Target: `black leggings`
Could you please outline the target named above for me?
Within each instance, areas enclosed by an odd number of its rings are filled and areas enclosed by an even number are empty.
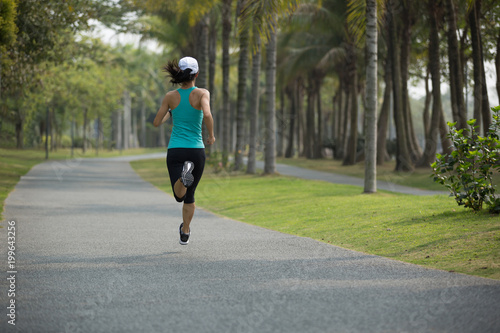
[[[179,202],[183,202],[187,204],[195,203],[194,194],[197,186],[202,176],[205,163],[205,148],[170,148],[167,153],[166,162],[175,199]],[[182,198],[177,197],[174,190],[174,185],[181,176],[185,160],[186,161],[190,161],[194,163],[194,168],[192,172],[194,179],[193,184],[188,188],[184,197]]]

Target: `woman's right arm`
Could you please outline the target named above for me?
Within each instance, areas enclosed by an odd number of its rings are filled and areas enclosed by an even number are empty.
[[[168,93],[164,98],[155,118],[152,124],[156,127],[160,126],[164,122],[169,119],[170,115],[169,110],[168,97]]]

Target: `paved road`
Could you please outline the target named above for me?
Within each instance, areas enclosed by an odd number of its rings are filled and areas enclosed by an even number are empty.
[[[173,198],[140,179],[126,162],[104,159],[67,162],[47,162],[34,167],[18,184],[6,201],[5,218],[16,221],[16,327],[6,324],[9,286],[6,278],[1,279],[0,332],[313,332],[500,332],[500,282],[429,269],[335,247],[309,239],[292,236],[218,217],[198,209],[192,227],[192,240],[188,246],[179,246],[177,232],[180,221],[180,207]],[[0,230],[0,253],[6,254],[6,227]],[[7,272],[6,257],[0,265]]]

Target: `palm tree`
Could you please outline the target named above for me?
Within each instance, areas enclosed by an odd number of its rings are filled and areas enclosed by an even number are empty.
[[[438,134],[440,130],[440,126],[444,122],[441,99],[441,76],[440,69],[439,46],[439,31],[438,4],[432,0],[428,0],[428,10],[430,30],[429,39],[429,67],[432,80],[432,95],[433,99],[432,104],[432,113],[429,132],[426,138],[426,144],[423,156],[416,166],[421,167],[429,167],[431,163],[435,160],[436,151],[437,151]],[[444,149],[445,145],[445,135],[441,134]]]
[[[377,37],[378,33],[377,24],[377,5],[376,0],[366,0],[366,52],[367,56],[366,81],[366,101],[365,124],[365,170],[364,193],[372,193],[376,192],[376,166],[377,144],[377,54]]]
[[[275,123],[276,111],[275,101],[276,99],[276,62],[277,44],[278,22],[279,14],[284,15],[289,14],[294,10],[296,1],[274,0],[249,0],[243,10],[242,20],[244,26],[250,26],[251,21],[256,25],[256,29],[261,36],[267,36],[266,53],[266,112],[267,116],[265,134],[265,158],[264,173],[269,174],[275,173],[276,167],[275,157],[276,147],[275,143],[276,127]]]
[[[389,55],[391,57],[392,73],[393,95],[393,101],[394,119],[396,127],[397,144],[396,159],[396,171],[413,171],[413,166],[410,154],[408,140],[404,118],[403,110],[402,85],[401,79],[400,50],[400,46],[397,29],[398,30],[395,12],[396,4],[396,0],[389,0],[388,4],[388,17],[389,39],[388,37]]]
[[[223,131],[222,144],[222,162],[224,167],[227,165],[228,155],[231,148],[230,145],[230,125],[229,92],[229,78],[230,60],[229,53],[231,26],[231,12],[232,0],[223,0],[222,15],[222,93],[223,91],[222,108],[221,112],[222,114]]]
[[[249,29],[242,28],[244,29],[239,29],[240,47],[240,51],[238,67],[238,90],[236,116],[236,139],[235,160],[235,164],[234,168],[236,171],[240,170],[243,165],[243,152],[245,144],[244,143],[245,134],[244,127],[246,111],[246,87],[248,67]],[[242,15],[242,9],[244,8],[246,0],[239,0],[238,8],[242,8],[238,14],[240,19]]]
[[[457,32],[457,19],[456,15],[455,4],[453,0],[445,0],[446,10],[446,15],[448,26],[447,32],[448,52],[450,79],[450,90],[451,94],[453,118],[457,123],[456,127],[459,129],[466,127],[466,113],[463,89],[463,74],[459,48],[456,34]]]
[[[276,112],[276,107],[275,103],[276,97],[276,64],[277,42],[277,15],[274,14],[271,23],[270,34],[268,42],[266,46],[266,113],[265,150],[265,155],[264,174],[272,174],[276,172],[276,158],[275,154],[276,150],[275,140],[276,128],[275,124]]]
[[[255,42],[254,45],[255,49],[252,56],[252,74],[251,93],[250,116],[249,150],[247,166],[247,174],[254,174],[256,171],[256,147],[258,128],[257,130],[260,96],[259,92],[260,88],[260,79],[261,57],[261,42],[259,34],[254,33]]]

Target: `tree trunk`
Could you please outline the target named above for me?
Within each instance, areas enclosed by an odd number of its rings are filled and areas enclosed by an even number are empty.
[[[366,98],[365,121],[365,168],[364,193],[373,193],[377,191],[376,176],[377,136],[377,68],[378,61],[377,56],[377,5],[376,0],[366,0],[366,47],[367,51],[366,80]]]
[[[495,59],[496,74],[497,78],[496,84],[497,96],[499,99],[499,105],[500,103],[500,31],[497,38],[497,47]]]
[[[207,81],[207,76],[208,72],[207,69],[208,59],[209,61],[208,40],[209,31],[208,22],[208,13],[200,20],[199,25],[199,30],[200,34],[199,35],[198,56],[197,60],[199,65],[199,74],[196,80],[197,87],[204,88],[208,88]]]
[[[138,141],[138,134],[137,117],[136,110],[132,109],[131,108],[132,124],[132,132],[131,130],[132,143],[131,141],[132,148],[136,148],[139,146]]]
[[[158,146],[161,147],[165,147],[167,146],[166,141],[165,124],[166,123],[162,124],[158,127]]]
[[[428,84],[430,72],[428,67],[425,79],[425,87],[426,95],[424,103],[423,117],[423,121],[425,138],[427,138],[430,133],[430,118],[429,114],[430,110],[430,104],[432,99],[432,95],[429,88],[429,82]]]
[[[345,91],[345,101],[343,111],[343,121],[341,141],[341,147],[339,152],[340,158],[338,159],[344,159],[346,155],[348,140],[349,129],[350,121],[350,112],[352,100],[351,96],[351,92],[349,90],[350,84],[348,81]]]
[[[285,118],[285,96],[284,89],[280,89],[280,106],[278,110],[277,120],[277,124],[278,138],[276,155],[279,157],[284,157],[285,135],[285,131],[286,133],[288,119]]]
[[[348,140],[347,149],[343,161],[343,165],[354,165],[356,162],[357,149],[358,129],[358,93],[357,88],[358,84],[357,77],[357,66],[356,64],[357,58],[355,54],[356,51],[354,45],[350,45],[348,52],[348,62],[347,66],[349,71],[349,81],[348,88],[349,86],[350,106],[350,130]]]
[[[481,65],[482,87],[482,107],[481,107],[483,126],[483,132],[486,137],[491,124],[491,115],[488,94],[488,90],[485,72],[484,59],[483,47],[481,31],[482,30],[478,29],[479,35],[481,59]],[[480,28],[479,22],[478,18],[478,25]],[[480,14],[480,8],[478,12]]]
[[[116,148],[120,150],[124,149],[123,148],[123,111],[119,110],[118,112],[117,110],[116,137]]]
[[[407,0],[406,2],[402,2],[403,6],[403,17],[404,15],[403,23],[401,47],[401,86],[402,106],[405,128],[406,139],[408,144],[408,149],[413,163],[417,162],[421,157],[422,151],[418,143],[414,129],[412,117],[408,87],[409,67],[411,51],[411,31],[413,24],[413,18],[411,12],[412,0]]]
[[[344,102],[344,92],[343,81],[341,77],[339,80],[338,98],[338,102],[336,124],[337,122],[335,133],[333,158],[336,160],[340,160],[343,159],[343,141],[344,133],[346,128],[345,119],[345,114],[344,110],[345,110],[344,104],[348,104]]]
[[[396,130],[396,140],[397,144],[396,155],[396,171],[413,171],[413,166],[408,147],[405,120],[403,112],[402,95],[401,70],[399,51],[399,43],[397,33],[397,28],[396,19],[394,13],[394,0],[390,0],[389,3],[388,17],[389,25],[389,53],[391,57],[393,89],[393,101],[394,119]]]
[[[444,114],[441,107],[441,111],[439,123],[439,129],[440,137],[442,145],[442,150],[443,154],[450,154],[453,150],[451,139],[448,138],[449,129],[447,125],[447,122],[445,121]]]
[[[275,124],[276,112],[275,108],[276,90],[276,74],[277,32],[276,25],[277,17],[276,14],[273,20],[268,43],[266,50],[266,85],[267,105],[266,107],[267,119],[265,138],[265,157],[264,174],[274,174],[276,170],[275,153],[275,142],[276,128]]]
[[[147,146],[146,139],[146,105],[144,97],[144,95],[141,104],[141,115],[140,113],[141,121],[141,145],[142,147],[146,147]]]
[[[380,115],[378,121],[377,146],[377,165],[383,165],[385,161],[389,160],[389,155],[387,151],[387,144],[388,126],[390,114],[390,110],[392,85],[392,79],[391,77],[392,73],[390,61],[390,57],[386,57],[385,70],[384,76],[385,86],[383,102],[381,108]]]
[[[441,94],[440,86],[441,82],[440,73],[439,40],[437,5],[434,1],[428,1],[428,6],[430,22],[430,26],[429,47],[428,51],[429,55],[429,66],[432,82],[432,115],[430,125],[429,135],[426,139],[426,144],[423,156],[417,165],[419,167],[430,167],[430,164],[435,161],[437,148],[438,134],[440,130],[442,113]]]
[[[246,96],[246,87],[248,68],[248,58],[249,36],[248,29],[244,29],[240,34],[240,54],[238,68],[237,106],[236,115],[236,138],[235,161],[234,169],[237,171],[243,167],[243,157],[245,146],[245,126],[246,104],[247,99]]]
[[[304,144],[304,134],[305,132],[304,127],[303,110],[304,88],[303,78],[300,76],[297,80],[296,93],[296,99],[295,103],[296,107],[296,118],[297,122],[296,129],[297,133],[296,134],[296,147],[299,155],[303,156]]]
[[[473,6],[469,14],[469,19],[471,30],[472,57],[473,61],[473,76],[474,84],[473,93],[474,103],[473,118],[477,120],[476,126],[480,126],[477,133],[480,133],[482,120],[482,87],[483,83],[482,78],[482,69],[481,52],[480,39],[479,35],[480,33],[479,20],[478,1],[476,1]]]
[[[123,96],[123,149],[126,149],[125,150],[130,148],[131,124],[131,100],[130,93],[126,90],[125,89]]]
[[[214,106],[214,102],[217,97],[217,92],[215,86],[216,61],[217,43],[217,25],[215,19],[215,15],[212,15],[210,20],[209,43],[209,65],[208,69],[209,77],[208,83],[211,96],[210,101],[210,105],[211,111],[213,115],[214,121],[220,120],[220,114],[215,112]],[[216,140],[215,145],[207,145],[207,150],[209,154],[214,150],[218,150],[217,147],[220,147],[221,140]],[[223,137],[220,135],[219,139]]]
[[[306,133],[304,141],[304,151],[306,158],[310,159],[314,158],[315,137],[314,108],[315,104],[314,85],[316,79],[314,74],[312,73],[308,76],[307,92],[307,96],[306,119]]]
[[[83,135],[82,150],[83,154],[85,154],[87,149],[87,126],[88,118],[87,120],[88,109],[86,108],[84,108],[83,113]]]
[[[230,58],[229,55],[231,26],[231,6],[232,0],[223,0],[222,17],[223,17],[222,38],[222,89],[223,93],[222,104],[222,123],[223,127],[222,148],[222,162],[224,167],[226,167],[230,150],[230,134],[231,130],[230,117],[229,83]]]
[[[317,107],[317,134],[315,137],[314,154],[314,158],[323,158],[323,115],[321,101],[321,83],[323,79],[323,75],[318,75],[315,87],[316,92],[315,92]]]
[[[23,127],[23,123],[21,119],[18,119],[15,124],[16,138],[16,145],[17,149],[23,149],[23,142],[24,138]],[[46,140],[48,139],[47,137]]]
[[[255,50],[252,57],[252,77],[251,90],[250,123],[250,135],[249,150],[247,166],[247,174],[256,174],[256,152],[258,128],[258,122],[260,95],[259,91],[260,87],[261,54],[261,42],[259,34],[255,35]]]
[[[455,5],[453,0],[445,0],[448,27],[447,34],[449,67],[450,73],[450,87],[452,107],[452,112],[454,121],[457,122],[456,126],[458,129],[465,128],[467,124],[464,96],[463,93],[463,76],[460,52],[458,45],[457,36],[456,37],[457,31]]]
[[[293,153],[293,149],[295,138],[294,136],[295,132],[295,120],[297,113],[297,104],[296,106],[297,98],[296,94],[297,92],[297,80],[296,80],[286,88],[286,92],[290,101],[290,123],[288,128],[289,132],[287,144],[285,151],[285,158],[289,158],[293,157],[294,151]]]

